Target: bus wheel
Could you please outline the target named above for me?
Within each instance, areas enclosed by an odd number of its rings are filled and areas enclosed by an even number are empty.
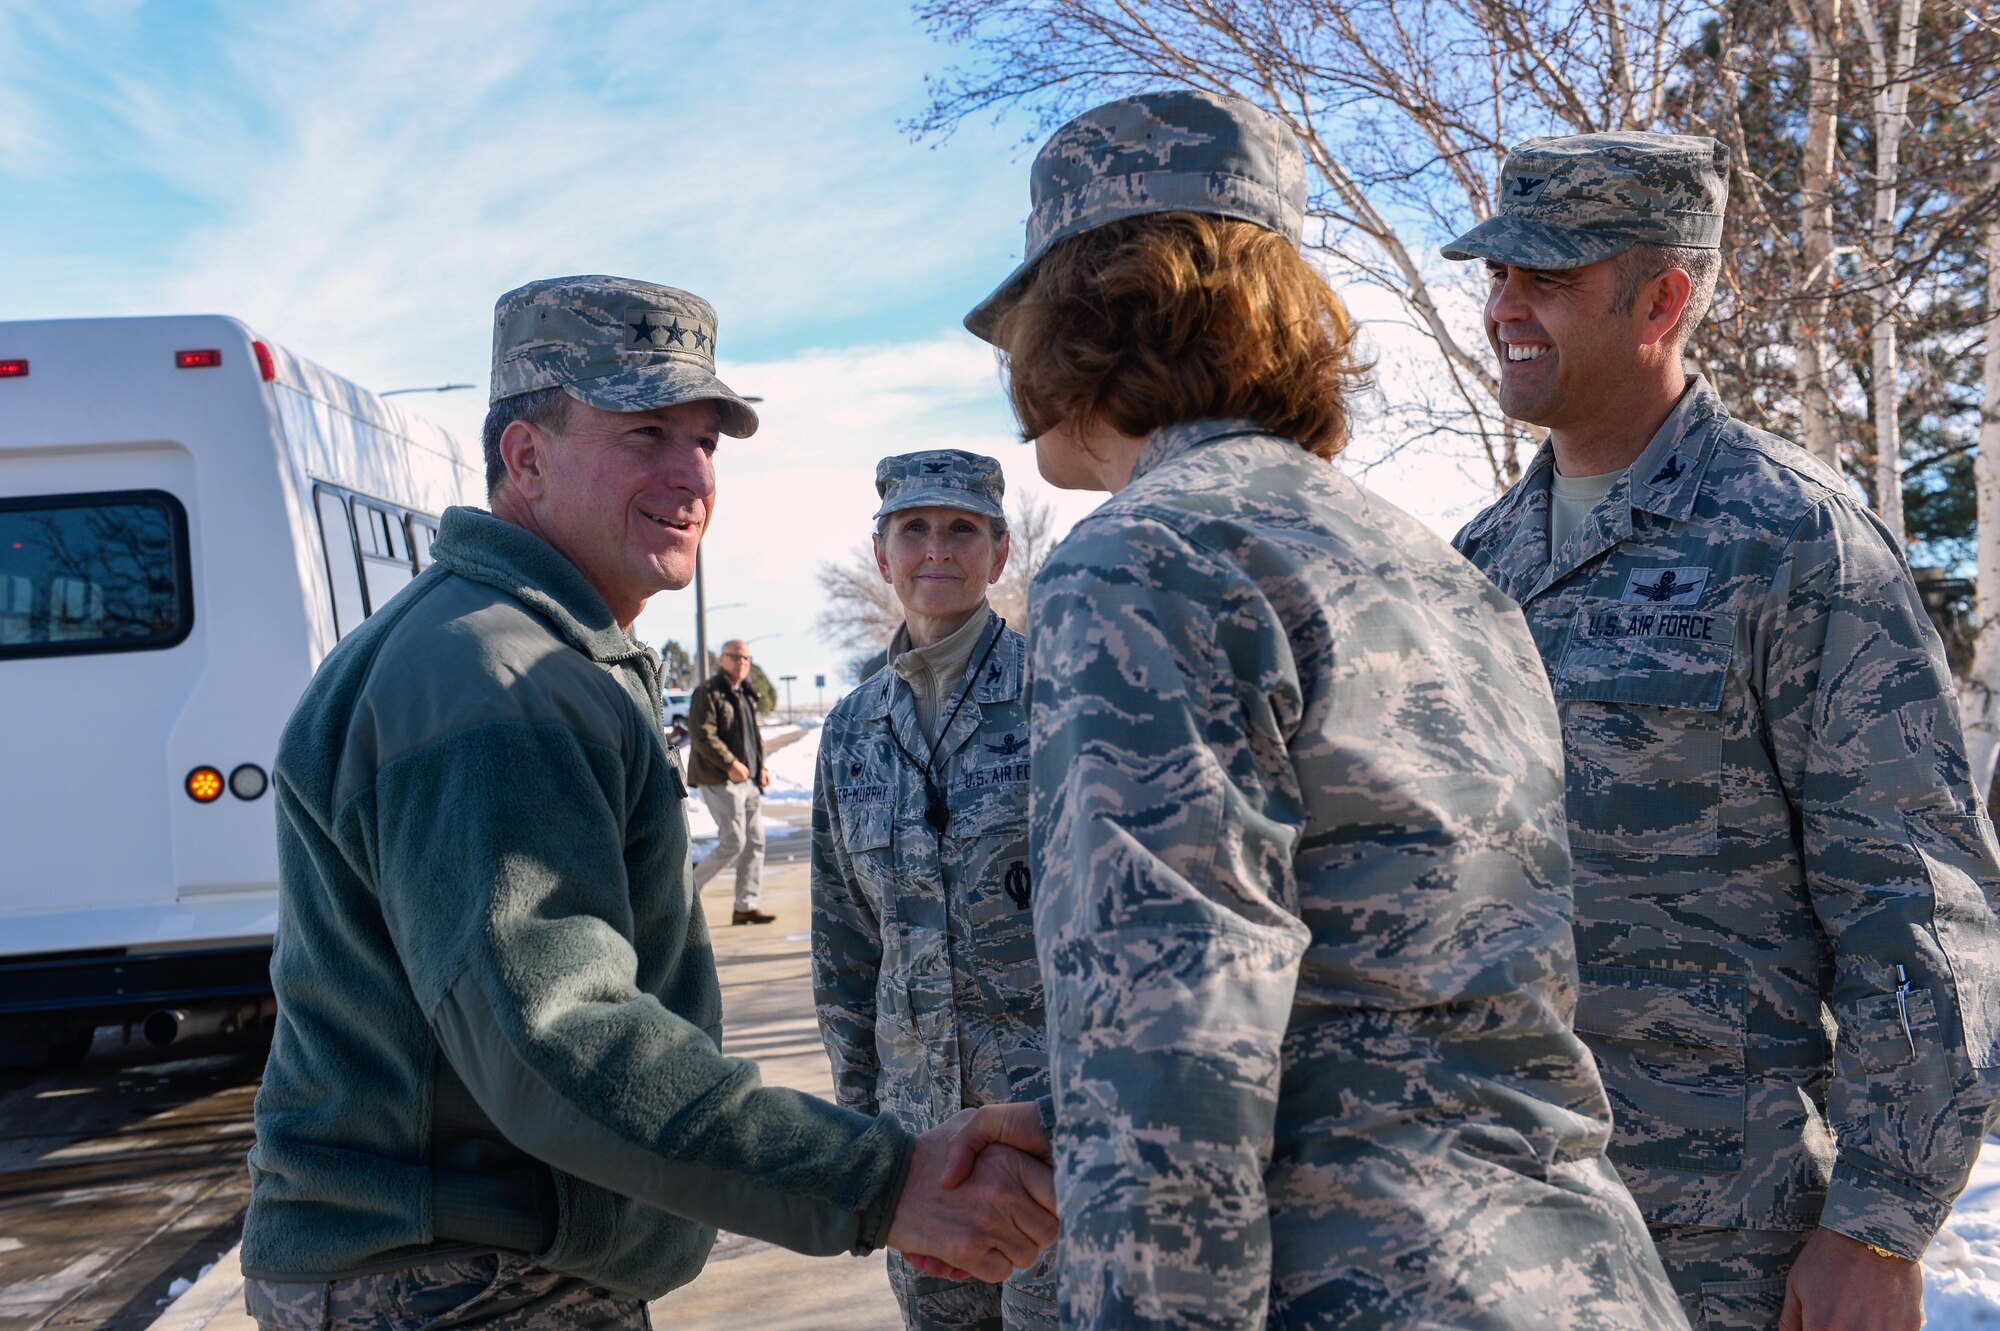
[[[84,1061],[92,1046],[96,1032],[94,1026],[74,1027],[57,1035],[47,1046],[46,1065],[51,1068],[64,1069],[76,1067]]]

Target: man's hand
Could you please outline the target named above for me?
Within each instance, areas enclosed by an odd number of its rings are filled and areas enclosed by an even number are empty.
[[[768,768],[759,773],[757,780],[760,790],[767,789],[771,783],[772,778]]]
[[[955,1188],[973,1173],[981,1152],[990,1145],[1003,1145],[1046,1162],[1050,1154],[1036,1103],[1003,1104],[959,1111],[940,1126],[940,1130],[950,1135],[950,1147],[945,1166],[937,1182],[945,1189]],[[936,1258],[905,1253],[905,1259],[922,1274],[960,1280],[968,1278],[966,1272]],[[1052,1192],[1048,1204],[1055,1209]]]
[[[1790,1272],[1778,1331],[1918,1331],[1922,1321],[1923,1276],[1918,1262],[1879,1254],[1865,1244],[1831,1229],[1819,1228],[1808,1240]]]
[[[981,1152],[968,1177],[949,1191],[940,1184],[952,1131],[945,1125],[917,1138],[906,1181],[888,1233],[888,1244],[909,1257],[931,1257],[921,1269],[958,1278],[970,1277],[991,1283],[1003,1282],[1013,1270],[1029,1266],[1058,1235],[1052,1174],[1047,1164],[997,1142]]]
[[[1050,1159],[1049,1145],[1040,1121],[1038,1106],[1032,1102],[991,1105],[960,1111],[940,1126],[951,1133],[949,1153],[939,1183],[946,1188],[953,1188],[971,1174],[978,1156],[989,1145],[1005,1145],[1046,1162]]]
[[[733,760],[725,773],[727,781],[731,783],[746,781],[749,777],[749,768],[740,760]]]

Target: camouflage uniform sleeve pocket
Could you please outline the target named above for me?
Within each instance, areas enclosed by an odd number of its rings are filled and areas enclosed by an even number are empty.
[[[1852,1152],[1898,1172],[1921,1179],[1948,1178],[1963,1169],[1964,1135],[1957,1115],[1949,1070],[1943,1066],[1937,1009],[1929,990],[1912,989],[1900,1004],[1896,995],[1876,992],[1838,1003],[1834,1011],[1839,1030],[1835,1053],[1835,1075],[1829,1087],[1829,1113],[1844,1160]]]
[[[2000,924],[1990,892],[2000,867],[1991,822],[1984,816],[1928,814],[1905,817],[1914,846],[1922,858],[1933,890],[1933,927],[1954,979],[1966,1053],[1973,1068],[1990,1069],[2000,1065]]]
[[[1579,994],[1574,1025],[1596,1058],[1613,1110],[1613,1136],[1608,1155],[1618,1163],[1714,1173],[1735,1173],[1742,1165],[1746,1093],[1745,1040],[1747,985],[1742,976],[1585,964],[1579,966]]]
[[[1735,616],[1672,608],[1648,608],[1592,600],[1580,606],[1565,650],[1551,677],[1564,728],[1567,812],[1573,849],[1706,856],[1718,851],[1722,730],[1719,712],[1733,656]]]

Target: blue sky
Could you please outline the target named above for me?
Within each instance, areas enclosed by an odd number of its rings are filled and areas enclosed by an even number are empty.
[[[583,4],[582,0],[315,0],[277,5],[236,0],[0,0],[0,166],[6,261],[0,268],[0,319],[219,311],[373,389],[469,381],[477,391],[398,399],[469,436],[483,412],[493,298],[532,277],[601,271],[684,286],[719,307],[721,370],[742,391],[764,395],[765,430],[719,457],[721,496],[708,546],[711,604],[746,603],[712,617],[712,633],[750,635],[769,673],[839,674],[843,656],[813,633],[815,562],[845,556],[866,537],[875,458],[922,447],[961,446],[1002,456],[1012,491],[1035,490],[1072,521],[1097,498],[1047,491],[1014,438],[991,355],[957,321],[1019,258],[1033,123],[969,124],[944,143],[913,144],[898,126],[923,106],[924,77],[952,60],[896,3]],[[1370,482],[1446,530],[1469,513],[1482,492],[1454,466],[1439,474],[1397,463],[1371,473]],[[660,596],[637,626],[645,639],[692,638],[690,596]]]

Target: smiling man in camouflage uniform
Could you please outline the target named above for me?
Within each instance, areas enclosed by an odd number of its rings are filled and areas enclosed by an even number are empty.
[[[1456,544],[1526,611],[1563,717],[1582,985],[1575,1023],[1599,1060],[1616,1118],[1611,1154],[1637,1198],[1691,1317],[1715,1327],[1787,1327],[1915,1328],[1923,1284],[1916,1262],[1962,1186],[1993,1109],[2000,1052],[2000,943],[1991,900],[1999,870],[1988,813],[1969,784],[1952,682],[1937,638],[1898,550],[1841,481],[1795,445],[1732,420],[1707,382],[1682,370],[1681,350],[1714,291],[1723,221],[1725,155],[1710,138],[1608,133],[1526,143],[1502,167],[1500,213],[1446,247],[1446,258],[1485,260],[1490,277],[1485,326],[1501,364],[1500,405],[1511,418],[1549,426],[1551,438],[1520,482],[1460,534]]]
[[[876,560],[904,606],[906,620],[889,649],[889,663],[841,701],[825,719],[815,780],[812,859],[813,967],[818,1016],[841,1104],[865,1114],[887,1113],[916,1133],[935,1127],[963,1108],[1035,1100],[1048,1092],[1042,987],[1035,959],[1027,824],[1028,776],[1024,640],[987,606],[986,589],[1003,572],[1009,548],[1000,465],[990,457],[942,448],[882,459],[877,467]],[[921,1274],[892,1252],[890,1276],[910,1331],[1054,1331],[1052,1254],[1000,1285]]]

